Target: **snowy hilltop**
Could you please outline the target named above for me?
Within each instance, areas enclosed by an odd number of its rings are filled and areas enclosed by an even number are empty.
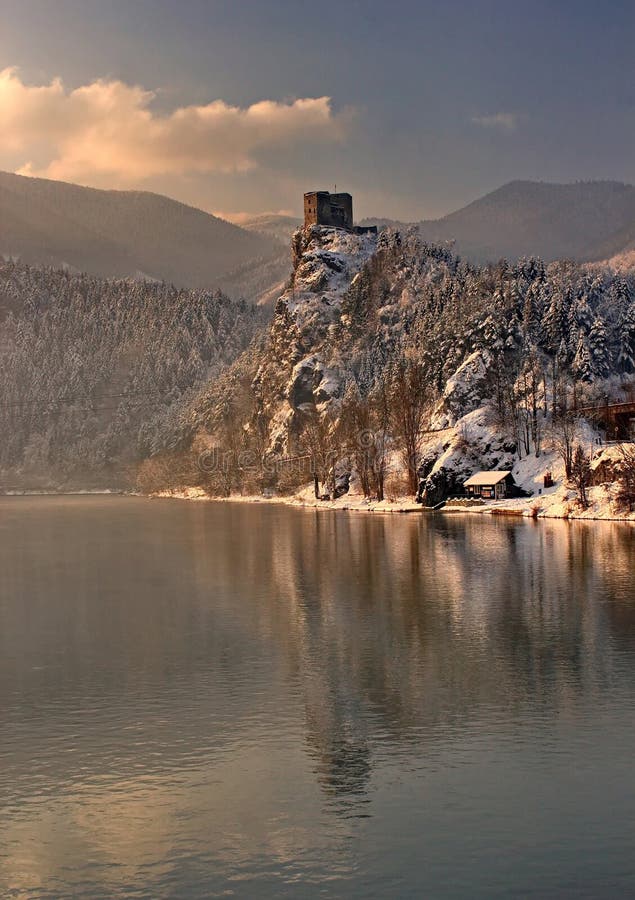
[[[309,458],[319,497],[358,496],[374,498],[413,496],[432,506],[462,492],[464,479],[479,469],[514,469],[520,492],[538,494],[538,474],[571,481],[571,454],[579,444],[591,465],[603,430],[585,422],[577,410],[612,399],[625,400],[632,394],[635,365],[635,308],[632,282],[606,272],[591,272],[570,262],[543,263],[536,259],[480,267],[463,262],[445,247],[424,243],[415,229],[359,235],[343,229],[314,226],[297,230],[292,239],[293,273],[279,300],[265,339],[197,399],[192,411],[196,446],[239,447],[256,462],[211,476],[207,488],[222,494],[235,489],[280,492],[299,490],[310,479],[307,470],[290,471],[289,461]]]
[[[292,238],[293,270],[289,285],[276,304],[274,319],[270,329],[270,342],[254,380],[254,387],[264,415],[269,418],[268,427],[271,448],[279,452],[289,452],[303,423],[316,414],[324,415],[330,406],[340,398],[349,369],[338,356],[336,349],[343,316],[342,305],[351,287],[377,251],[377,235],[357,235],[342,229],[314,226],[297,230]]]
[[[241,493],[311,497],[318,502],[382,504],[391,498],[432,507],[462,495],[465,480],[480,469],[511,471],[525,510],[553,508],[594,510],[603,477],[607,504],[616,510],[629,505],[628,452],[615,443],[609,465],[604,442],[629,436],[629,414],[601,415],[611,403],[633,403],[635,367],[635,290],[631,278],[562,261],[546,265],[536,258],[479,267],[461,260],[445,246],[424,243],[417,229],[371,233],[318,225],[299,228],[291,238],[293,269],[271,315],[217,293],[179,291],[166,285],[97,279],[60,270],[41,270],[6,262],[0,272],[0,339],[3,345],[3,383],[9,401],[3,411],[7,440],[1,462],[5,484],[25,483],[38,471],[56,473],[59,483],[134,483],[142,491],[194,489],[213,496]]]

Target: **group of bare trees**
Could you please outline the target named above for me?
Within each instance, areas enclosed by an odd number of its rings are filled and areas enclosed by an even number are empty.
[[[395,445],[399,452],[404,469],[407,474],[409,493],[413,494],[417,492],[420,449],[426,412],[429,408],[430,399],[423,368],[417,363],[406,359],[399,362],[393,370],[390,386],[390,411]]]
[[[591,460],[590,455],[585,450],[582,445],[578,443],[575,447],[572,458],[570,479],[575,486],[578,492],[578,500],[583,509],[588,508],[589,504],[588,500],[587,489],[590,484],[591,478]]]
[[[430,406],[430,396],[421,364],[405,359],[392,367],[365,393],[355,381],[348,385],[336,418],[330,418],[327,413],[320,416],[316,413],[305,426],[301,436],[301,442],[311,456],[319,481],[326,486],[328,495],[333,496],[336,490],[336,476],[339,465],[355,470],[364,496],[384,500],[389,450],[397,451],[406,474],[409,494],[417,492],[421,442],[426,414]]]
[[[630,512],[635,511],[635,445],[631,444],[630,445],[624,444],[621,449],[620,472],[618,482],[618,490],[616,499],[619,507]]]

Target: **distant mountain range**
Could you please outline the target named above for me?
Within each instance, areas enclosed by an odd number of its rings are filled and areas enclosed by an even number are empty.
[[[635,249],[635,187],[615,181],[580,182],[569,184],[523,181],[513,181],[442,218],[411,223],[384,218],[366,218],[360,224],[392,227],[403,231],[415,224],[425,239],[431,242],[450,243],[462,257],[480,264],[505,257],[511,260],[533,255],[548,261],[567,257],[582,262],[614,260],[617,266],[630,268]],[[285,242],[301,223],[301,219],[286,215],[264,214],[241,222],[242,228]]]
[[[252,217],[239,227],[205,212],[154,193],[134,191],[108,191],[0,172],[0,258],[16,258],[34,265],[64,266],[103,277],[124,277],[171,282],[184,288],[221,288],[233,297],[242,296],[255,302],[269,302],[280,294],[290,271],[289,237],[302,220],[291,216],[265,214]],[[581,261],[619,260],[615,268],[630,269],[635,249],[635,186],[610,181],[567,184],[515,181],[442,218],[415,223],[426,241],[452,242],[458,254],[477,263],[535,255],[544,259],[571,258]],[[365,219],[363,224],[390,225],[404,230],[409,224],[385,219]]]
[[[458,255],[478,263],[497,260],[503,257],[513,260],[523,256],[537,255],[546,261],[562,258],[590,261],[607,259],[635,244],[635,186],[611,181],[581,182],[566,184],[525,181],[513,181],[445,217],[416,223],[423,237],[431,242],[453,242]],[[382,219],[367,219],[364,224],[388,225],[400,228],[408,227],[403,223]]]
[[[154,193],[134,191],[103,191],[50,180],[0,173],[0,256],[19,259],[30,264],[68,267],[104,277],[130,277],[169,282],[188,288],[224,288],[257,300],[260,291],[283,279],[289,268],[288,247],[266,233],[243,229],[202,211]],[[253,272],[264,268],[267,273],[264,284]]]

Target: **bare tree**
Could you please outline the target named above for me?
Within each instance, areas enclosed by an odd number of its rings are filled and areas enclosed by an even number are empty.
[[[306,422],[302,431],[300,439],[302,447],[311,457],[311,465],[315,482],[315,493],[316,499],[320,498],[320,485],[325,486],[330,496],[334,496],[335,488],[335,466],[340,454],[340,436],[326,416],[321,416],[316,411]]]
[[[528,398],[531,412],[531,435],[534,447],[535,456],[539,458],[541,450],[542,430],[542,423],[539,414],[541,385],[544,383],[544,373],[541,366],[537,352],[533,348],[530,353],[527,365],[528,374],[529,394]]]
[[[635,447],[623,444],[620,451],[621,457],[619,468],[617,502],[620,507],[626,509],[631,513],[635,508]]]
[[[372,430],[372,442],[369,447],[371,476],[378,501],[384,501],[384,491],[387,463],[388,434],[390,425],[390,406],[387,379],[382,375],[370,395],[370,403]]]
[[[368,498],[371,494],[371,484],[372,446],[373,440],[371,404],[368,397],[362,397],[356,384],[352,383],[347,389],[344,396],[337,426],[343,451],[349,458],[357,473],[364,496]]]
[[[571,478],[577,489],[580,503],[584,509],[588,508],[587,488],[590,482],[591,471],[590,462],[590,456],[586,453],[581,445],[577,444],[573,454]]]
[[[572,476],[572,472],[574,449],[574,444],[577,434],[577,421],[574,413],[569,411],[564,410],[559,413],[553,421],[552,426],[552,432],[553,442],[557,451],[564,463],[566,479],[570,480]]]
[[[400,452],[407,475],[409,491],[414,495],[417,491],[418,483],[417,473],[419,462],[419,453],[426,407],[425,382],[423,367],[417,363],[409,360],[404,360],[395,367],[391,376],[389,393],[391,422],[394,437]]]
[[[367,396],[362,396],[357,385],[350,385],[345,393],[337,426],[338,443],[342,454],[346,455],[356,470],[364,496],[369,497],[373,495],[380,501],[384,499],[384,484],[386,475],[388,438],[390,423],[390,401],[386,379],[382,375]]]

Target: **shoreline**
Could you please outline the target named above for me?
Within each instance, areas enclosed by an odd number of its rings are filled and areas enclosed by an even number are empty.
[[[531,498],[494,501],[480,506],[464,504],[457,502],[439,508],[425,507],[408,498],[380,501],[364,499],[360,494],[349,494],[332,501],[320,501],[309,495],[312,488],[292,496],[232,495],[228,497],[216,497],[208,495],[201,488],[186,488],[179,490],[166,490],[145,494],[137,491],[111,488],[92,490],[16,490],[0,492],[0,497],[12,498],[27,497],[120,496],[153,499],[167,499],[200,502],[261,504],[276,504],[301,509],[313,509],[359,513],[388,514],[452,515],[463,514],[508,517],[530,519],[556,519],[568,521],[604,521],[635,525],[635,512],[616,514],[610,507],[610,498],[593,497],[587,510],[576,509],[574,500],[564,488],[555,489],[553,493]],[[601,488],[590,489],[597,493]]]
[[[570,499],[552,495],[556,502],[539,509],[535,508],[540,500],[549,499],[549,495],[521,500],[498,501],[478,507],[468,507],[457,503],[437,509],[422,506],[408,498],[379,501],[366,500],[360,495],[345,495],[337,500],[321,501],[298,494],[288,497],[278,496],[242,495],[234,494],[228,497],[212,497],[196,487],[179,491],[161,491],[148,495],[151,499],[173,499],[200,502],[279,504],[297,508],[381,514],[465,514],[523,518],[528,519],[557,519],[569,521],[607,521],[635,525],[635,512],[617,515],[604,504],[599,510],[592,505],[586,510],[576,510],[569,507]]]
[[[106,489],[72,489],[66,490],[44,489],[13,489],[0,491],[0,497],[23,497],[46,496],[95,496],[110,495],[114,496],[137,495],[136,492],[132,492],[121,488],[110,488]]]

